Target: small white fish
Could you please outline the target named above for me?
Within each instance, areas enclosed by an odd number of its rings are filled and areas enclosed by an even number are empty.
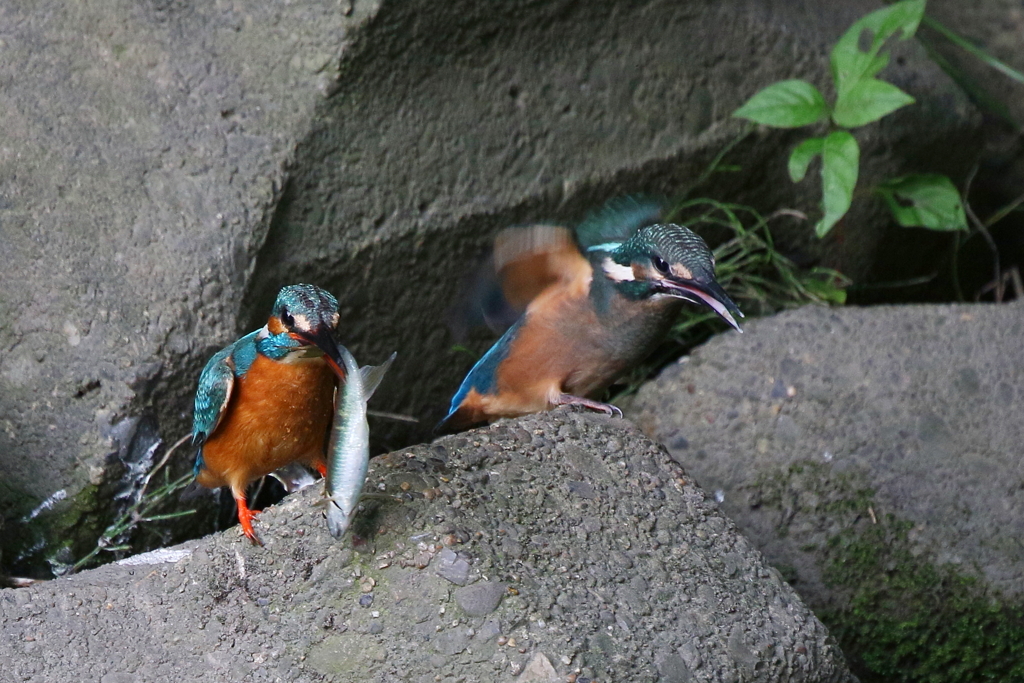
[[[362,491],[368,467],[369,455],[369,430],[366,404],[395,358],[395,352],[383,365],[358,367],[354,358],[346,348],[339,344],[339,351],[345,367],[346,378],[341,391],[328,449],[329,457],[325,491],[327,498],[327,521],[329,530],[333,537],[340,538],[348,528]]]

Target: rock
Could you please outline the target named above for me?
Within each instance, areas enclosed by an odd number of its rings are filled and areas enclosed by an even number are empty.
[[[666,683],[688,683],[693,680],[693,675],[689,668],[679,655],[674,654],[666,656],[658,657],[657,668],[660,676],[659,681]]]
[[[498,638],[501,634],[500,626],[499,622],[493,619],[491,619],[484,622],[484,623],[476,632],[474,636],[477,641],[484,642]]]
[[[470,574],[470,565],[465,559],[461,558],[454,552],[445,547],[437,556],[437,564],[436,571],[438,575],[455,584],[460,586],[464,586],[469,582]]]
[[[819,12],[814,3],[653,3],[601,0],[576,6],[515,1],[254,3],[116,2],[77,5],[46,0],[5,9],[1,76],[5,121],[0,167],[0,220],[5,268],[0,271],[0,471],[4,561],[39,572],[83,558],[152,465],[158,440],[170,444],[186,433],[196,377],[213,351],[264,322],[276,290],[285,283],[315,282],[340,296],[345,342],[368,364],[398,350],[399,358],[377,396],[379,408],[417,415],[421,427],[374,423],[381,443],[407,443],[425,436],[468,366],[468,356],[454,353],[440,321],[469,263],[496,228],[529,220],[575,220],[611,195],[638,191],[678,193],[742,127],[729,113],[760,87],[785,77],[827,81],[829,47],[848,25],[877,4],[860,0]],[[862,131],[863,181],[911,170],[944,171],[959,178],[973,161],[975,118],[963,95],[910,43],[901,45],[886,74],[921,103]],[[735,150],[745,172],[719,175],[715,196],[754,204],[766,213],[779,206],[815,206],[813,183],[760,182],[781,172],[792,134],[763,131]],[[867,271],[884,223],[876,206],[863,201],[847,221],[859,229],[841,240],[817,242],[804,226],[780,226],[780,242],[856,275]],[[196,530],[155,528],[145,538],[178,537]],[[57,491],[65,500],[26,519]]]
[[[786,577],[835,632],[851,657],[881,653],[875,662],[895,656],[897,623],[902,642],[916,642],[926,649],[910,658],[941,670],[945,651],[984,664],[959,678],[1004,680],[1020,658],[1011,657],[1015,612],[1024,602],[1024,550],[1016,539],[1024,537],[1024,490],[1020,474],[1024,405],[1024,304],[964,305],[828,309],[811,306],[749,323],[743,333],[718,336],[641,388],[627,412],[708,490],[721,490],[721,508]],[[960,623],[981,623],[972,633],[1004,633],[990,642],[963,636]],[[788,390],[781,397],[772,390],[780,381]]]
[[[561,680],[549,659],[543,653],[537,652],[520,675],[517,680],[526,683],[557,683]]]
[[[454,593],[455,600],[459,607],[469,615],[475,617],[482,617],[490,615],[497,607],[505,593],[507,586],[502,582],[482,581],[475,584],[457,589]]]
[[[0,591],[0,656],[11,679],[99,680],[106,675],[130,675],[140,683],[174,679],[186,683],[233,673],[240,680],[261,680],[257,666],[296,683],[323,679],[389,681],[400,671],[406,680],[549,680],[553,677],[652,683],[657,680],[749,680],[752,669],[760,681],[850,681],[842,656],[819,621],[677,465],[626,421],[564,410],[512,421],[371,460],[369,482],[388,486],[415,469],[423,479],[423,487],[403,492],[404,500],[368,499],[352,524],[365,542],[358,553],[343,552],[351,541],[331,538],[318,507],[319,487],[308,487],[261,513],[256,524],[266,547],[253,546],[236,529],[185,544],[177,562],[147,565],[111,565],[23,589]],[[480,582],[452,591],[452,584],[434,572],[394,561],[420,551],[417,544],[440,551],[449,535],[470,539],[458,547],[482,573]],[[421,493],[437,487],[442,475],[465,504],[457,510]],[[577,470],[567,455],[584,453],[611,476],[593,479]],[[484,438],[497,447],[472,467],[462,457]],[[375,581],[373,611],[354,606],[366,578]],[[594,499],[580,499],[567,485],[584,477],[594,486]],[[465,598],[474,591],[489,591],[487,610],[470,610]],[[515,532],[523,548],[519,557],[506,554],[500,539]],[[585,515],[598,521],[603,532],[589,534],[579,521]],[[732,552],[734,572],[721,571],[722,558]],[[538,486],[546,492],[541,508],[532,504]],[[491,473],[485,483],[473,475],[478,465]],[[625,604],[618,601],[623,588],[635,592]],[[612,621],[601,621],[599,612],[613,610]]]
[[[433,641],[433,646],[440,654],[449,656],[461,653],[468,647],[471,638],[466,634],[464,629],[453,629],[439,634]]]

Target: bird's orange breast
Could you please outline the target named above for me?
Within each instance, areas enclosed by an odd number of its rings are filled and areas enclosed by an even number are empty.
[[[230,403],[220,425],[202,447],[204,471],[200,473],[199,483],[212,487],[227,485],[242,492],[250,482],[295,461],[312,466],[324,464],[326,442],[334,411],[335,376],[322,358],[305,359],[290,363],[275,361],[258,354],[247,373],[236,380]]]

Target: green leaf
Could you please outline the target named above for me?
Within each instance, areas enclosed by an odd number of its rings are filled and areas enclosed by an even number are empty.
[[[879,46],[899,31],[901,40],[910,39],[915,33],[925,13],[926,0],[904,0],[867,15],[864,19],[869,20],[867,27],[874,30],[876,34],[873,46]]]
[[[822,152],[822,181],[823,199],[822,203],[824,214],[815,227],[816,234],[822,238],[844,216],[850,206],[859,171],[859,147],[854,137],[848,131],[835,131],[825,139]]]
[[[762,124],[782,128],[793,128],[811,124],[828,119],[828,107],[821,93],[811,84],[802,80],[795,79],[777,82],[766,87],[753,96],[743,105],[733,113],[734,117],[747,119]]]
[[[833,283],[831,280],[827,281],[815,278],[807,278],[802,281],[803,286],[814,296],[824,301],[843,306],[846,302],[847,294],[845,289]]]
[[[800,182],[805,176],[809,165],[814,158],[822,152],[825,138],[809,138],[800,143],[792,152],[789,161],[788,168],[789,174],[793,182]]]
[[[857,51],[845,58],[843,71],[838,71],[834,63],[833,68],[833,78],[836,85],[837,96],[841,96],[863,80],[872,78],[888,65],[889,53],[883,53],[875,55]]]
[[[937,174],[915,174],[888,181],[876,189],[882,195],[896,219],[901,225],[909,227],[917,226],[944,231],[967,230],[965,213],[959,192],[947,176]]]
[[[913,36],[924,14],[925,0],[903,0],[866,15],[854,23],[835,45],[831,54],[831,68],[837,91],[841,94],[863,78],[871,78],[884,68],[888,61],[888,54],[880,55],[880,51],[885,42],[899,31],[901,39],[907,39]],[[865,31],[871,35],[871,47],[865,52],[860,49],[861,37]]]
[[[894,111],[915,101],[912,97],[897,87],[887,82],[872,78],[866,78],[859,81],[843,93],[839,94],[832,117],[836,124],[846,127],[857,127],[877,120]]]

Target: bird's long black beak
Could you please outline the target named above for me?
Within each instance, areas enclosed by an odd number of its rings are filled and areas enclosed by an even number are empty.
[[[740,333],[742,330],[734,317],[744,317],[741,311],[719,284],[713,280],[708,283],[699,283],[692,281],[683,282],[667,279],[661,281],[662,289],[665,293],[678,297],[691,302],[704,305],[712,309],[720,317]]]
[[[311,333],[292,333],[306,343],[314,345],[323,351],[325,360],[339,378],[344,381],[346,374],[343,362],[334,330],[326,325],[322,325],[315,328]]]

